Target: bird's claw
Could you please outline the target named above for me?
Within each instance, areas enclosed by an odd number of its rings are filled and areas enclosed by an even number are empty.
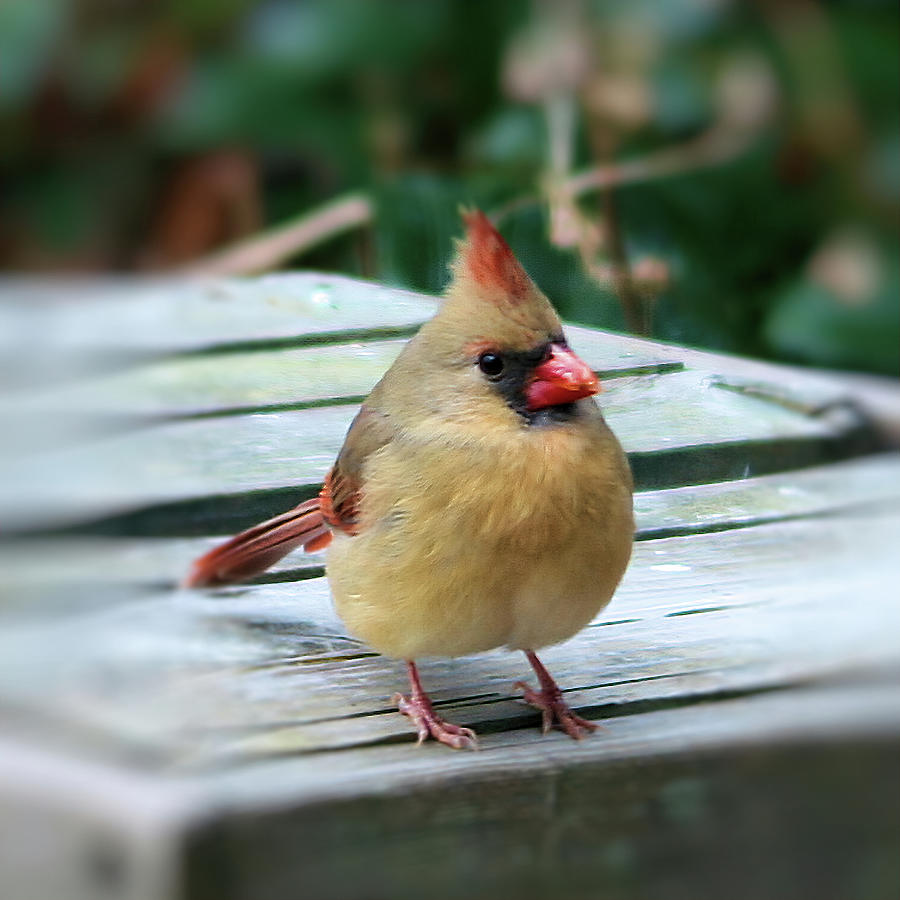
[[[544,734],[548,733],[555,723],[558,727],[575,740],[581,740],[588,733],[596,731],[600,726],[575,714],[564,700],[559,689],[536,691],[523,681],[515,682],[515,688],[523,690],[523,700],[542,712],[542,730]]]
[[[444,720],[436,715],[428,698],[420,698],[396,693],[391,700],[396,703],[400,712],[412,720],[415,725],[418,735],[418,745],[430,737],[455,749],[478,749],[477,736],[473,730]]]

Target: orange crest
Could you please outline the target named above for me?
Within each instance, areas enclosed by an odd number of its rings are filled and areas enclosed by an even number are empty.
[[[501,292],[514,303],[524,300],[530,289],[530,279],[503,238],[480,209],[463,212],[462,217],[467,229],[466,239],[461,249],[460,264],[462,271],[467,273],[475,283],[491,292]]]

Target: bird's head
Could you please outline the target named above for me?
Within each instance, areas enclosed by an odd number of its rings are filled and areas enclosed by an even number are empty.
[[[407,385],[417,380],[420,391],[418,404],[443,418],[515,426],[560,422],[578,415],[578,402],[600,391],[599,384],[591,368],[569,349],[560,320],[549,301],[530,279],[503,238],[481,211],[463,212],[466,234],[457,249],[452,278],[439,313],[418,333],[403,364],[411,370]]]

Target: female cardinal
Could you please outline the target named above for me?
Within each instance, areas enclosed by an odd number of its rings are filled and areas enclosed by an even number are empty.
[[[474,732],[438,718],[420,682],[414,659],[424,656],[459,656],[505,645],[525,652],[539,680],[539,691],[520,683],[526,701],[542,710],[545,733],[554,722],[576,740],[598,726],[574,714],[534,650],[572,637],[608,603],[629,561],[633,536],[632,481],[626,457],[592,397],[600,390],[594,372],[570,350],[555,310],[522,268],[505,242],[481,211],[463,213],[468,235],[459,247],[453,277],[440,311],[412,339],[363,404],[318,498],[240,534],[196,561],[185,583],[189,586],[220,584],[257,574],[299,545],[310,551],[328,546],[327,571],[337,611],[350,630],[380,652],[407,661],[412,693],[394,696],[400,710],[416,724],[420,742],[429,736],[456,748],[476,747]]]

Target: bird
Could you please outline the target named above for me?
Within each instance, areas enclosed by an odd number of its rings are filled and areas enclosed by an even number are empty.
[[[600,387],[596,374],[569,346],[559,316],[485,214],[475,208],[461,211],[466,234],[457,243],[451,278],[438,311],[407,344],[361,406],[318,496],[233,538],[196,560],[183,583],[188,587],[219,585],[250,578],[301,545],[308,553],[328,547],[326,569],[335,608],[350,632],[381,654],[405,661],[411,690],[392,699],[415,727],[419,744],[430,738],[457,749],[478,749],[475,731],[440,718],[422,684],[416,662],[423,657],[458,657],[503,647],[524,652],[537,677],[538,688],[517,681],[525,701],[540,710],[544,734],[554,726],[578,740],[599,726],[573,712],[536,652],[566,640],[587,625],[609,602],[629,563],[634,533],[632,476],[625,452],[606,423],[596,399]]]

